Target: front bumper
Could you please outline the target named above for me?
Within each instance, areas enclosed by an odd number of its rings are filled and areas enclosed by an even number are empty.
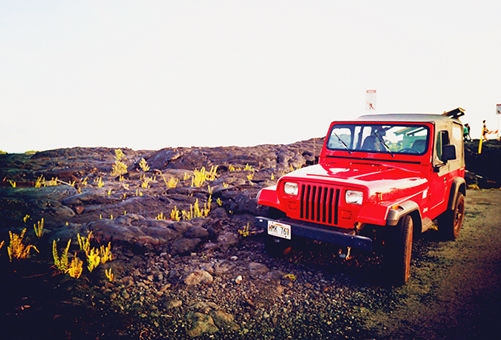
[[[345,247],[350,247],[370,252],[372,249],[372,239],[364,236],[354,235],[339,228],[335,229],[332,227],[326,227],[321,225],[305,223],[289,219],[284,219],[276,220],[264,217],[258,216],[255,219],[255,225],[262,228],[267,232],[269,220],[290,225],[292,237],[304,237],[316,240],[324,241],[330,243]]]

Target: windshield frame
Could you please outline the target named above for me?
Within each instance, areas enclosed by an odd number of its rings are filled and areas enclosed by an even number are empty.
[[[398,122],[391,123],[387,122],[341,122],[333,125],[329,131],[327,136],[326,147],[328,151],[345,151],[349,153],[356,152],[385,153],[393,156],[400,154],[413,155],[418,156],[426,154],[428,150],[430,137],[430,128],[425,124],[420,123]]]

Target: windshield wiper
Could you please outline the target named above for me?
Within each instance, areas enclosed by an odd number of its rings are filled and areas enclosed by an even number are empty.
[[[394,154],[389,147],[385,142],[381,135],[379,134],[377,130],[374,133],[378,139],[385,148],[391,155],[393,158],[394,156]]]
[[[333,131],[332,134],[334,134],[338,140],[344,147],[349,154],[351,155],[351,151],[345,142],[341,139],[337,133]]]

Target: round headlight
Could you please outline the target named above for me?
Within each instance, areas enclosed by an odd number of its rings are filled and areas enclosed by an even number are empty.
[[[284,185],[284,193],[290,195],[294,195],[294,196],[298,194],[298,185],[297,183],[289,182],[285,182]]]

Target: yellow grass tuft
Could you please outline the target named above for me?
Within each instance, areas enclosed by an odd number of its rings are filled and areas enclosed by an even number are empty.
[[[9,230],[9,234],[10,242],[8,248],[7,248],[10,261],[12,262],[13,259],[26,259],[29,255],[31,250],[34,250],[39,253],[39,251],[35,246],[30,244],[26,246],[23,242],[23,239],[26,232],[26,228],[24,228],[19,235],[10,231]]]
[[[176,221],[180,221],[181,219],[180,213],[179,209],[175,206],[174,207],[171,211],[170,216],[171,220]]]
[[[217,166],[212,166],[210,171],[206,171],[205,167],[203,167],[199,170],[195,169],[193,172],[191,187],[200,187],[207,181],[212,181],[216,179],[217,173]]]
[[[70,277],[78,279],[81,275],[83,271],[83,261],[77,256],[76,251],[71,261],[67,270],[65,271]]]
[[[110,282],[112,282],[114,279],[114,274],[112,272],[112,268],[108,268],[110,269],[105,269],[105,275],[109,281]]]
[[[88,256],[91,246],[90,247],[90,242],[92,235],[92,231],[89,231],[89,232],[87,236],[80,236],[79,232],[77,235],[77,239],[80,249],[81,250]]]
[[[99,249],[100,254],[101,264],[104,264],[108,262],[108,261],[112,261],[113,255],[112,257],[111,246],[111,242],[108,242],[107,246],[101,245]]]
[[[122,175],[126,174],[128,172],[127,165],[122,161],[125,157],[125,156],[121,149],[116,149],[115,152],[115,162],[112,166],[111,176],[115,177],[119,176],[122,180]]]
[[[37,224],[34,224],[34,229],[35,235],[39,238],[41,238],[43,234],[44,224],[44,218],[42,217],[40,221],[37,222]]]
[[[94,248],[92,248],[87,256],[87,268],[91,273],[101,262],[100,253],[98,249]]]
[[[150,169],[149,165],[148,165],[146,160],[143,158],[142,157],[139,163],[139,167],[140,167],[142,171],[146,172],[150,170]]]
[[[60,271],[66,273],[69,267],[69,264],[68,253],[71,243],[71,239],[69,239],[67,243],[66,247],[62,252],[61,256],[59,256],[57,248],[57,242],[55,239],[53,242],[53,247],[52,249],[54,264]]]

